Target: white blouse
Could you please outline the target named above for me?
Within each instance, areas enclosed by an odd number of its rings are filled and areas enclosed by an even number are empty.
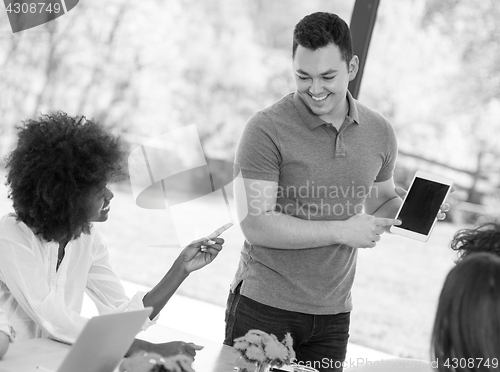
[[[16,214],[9,214],[0,219],[0,306],[7,314],[8,323],[13,327],[16,333],[16,340],[22,340],[43,337],[50,337],[63,342],[73,343],[88,320],[80,315],[84,292],[93,300],[100,314],[120,312],[145,308],[142,301],[145,292],[138,292],[132,299],[128,298],[122,285],[109,264],[109,256],[107,248],[98,232],[92,226],[90,234],[82,234],[78,239],[70,241],[65,248],[65,256],[56,272],[59,244],[56,242],[47,242],[34,234],[26,224],[16,221]],[[144,329],[155,322],[147,320]]]
[[[10,327],[5,313],[1,307],[0,308],[0,332],[2,332],[6,334],[9,338],[10,342],[13,342],[15,337],[15,333],[12,328],[13,327]]]

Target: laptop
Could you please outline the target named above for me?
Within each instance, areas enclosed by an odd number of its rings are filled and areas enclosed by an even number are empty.
[[[134,341],[135,337],[139,332],[142,326],[153,309],[151,306],[141,310],[110,314],[103,315],[94,317],[89,320],[66,356],[60,365],[54,369],[45,364],[38,366],[38,371],[69,372],[113,372]]]

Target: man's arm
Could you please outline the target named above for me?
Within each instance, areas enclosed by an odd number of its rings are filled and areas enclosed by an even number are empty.
[[[396,192],[393,177],[383,182],[377,182],[372,186],[371,191],[365,201],[365,213],[378,217],[395,218],[396,215],[399,208],[402,203],[402,199]]]
[[[383,231],[383,226],[394,224],[399,224],[399,221],[386,218],[378,218],[365,214],[356,215],[344,221],[311,221],[301,219],[276,211],[276,206],[278,187],[278,183],[274,181],[269,181],[249,179],[243,179],[244,187],[235,187],[235,199],[242,230],[247,240],[252,244],[281,249],[299,249],[319,247],[335,244],[344,244],[354,247],[374,247]]]

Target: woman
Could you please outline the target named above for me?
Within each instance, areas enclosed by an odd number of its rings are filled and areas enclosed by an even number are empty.
[[[91,297],[100,313],[126,311],[150,306],[154,309],[150,319],[154,319],[189,273],[211,263],[222,248],[223,239],[201,239],[192,243],[184,249],[161,281],[148,293],[137,293],[131,300],[126,296],[123,287],[110,266],[107,248],[93,223],[106,221],[110,212],[110,204],[113,194],[107,187],[107,183],[126,177],[125,154],[120,141],[95,122],[58,112],[51,115],[42,116],[37,120],[26,120],[19,129],[17,146],[7,159],[7,183],[15,212],[0,219],[0,306],[6,310],[9,321],[16,330],[19,339],[49,337],[65,342],[74,342],[87,320],[80,316],[84,291]],[[195,355],[198,346],[181,342],[161,344],[151,344],[136,339],[129,352],[138,350],[153,351],[165,355],[184,353]]]
[[[433,361],[437,362],[438,371],[473,372],[486,371],[490,372],[499,371],[500,347],[500,257],[489,253],[475,253],[468,256],[458,263],[448,274],[441,293],[434,325],[432,339]]]

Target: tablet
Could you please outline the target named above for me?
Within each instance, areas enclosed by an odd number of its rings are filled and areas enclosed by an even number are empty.
[[[453,182],[451,179],[422,171],[417,171],[409,188],[406,196],[395,218],[401,220],[402,224],[397,226],[393,225],[390,229],[391,232],[397,234],[421,241],[427,241],[437,220],[437,215],[442,204],[450,192]]]

